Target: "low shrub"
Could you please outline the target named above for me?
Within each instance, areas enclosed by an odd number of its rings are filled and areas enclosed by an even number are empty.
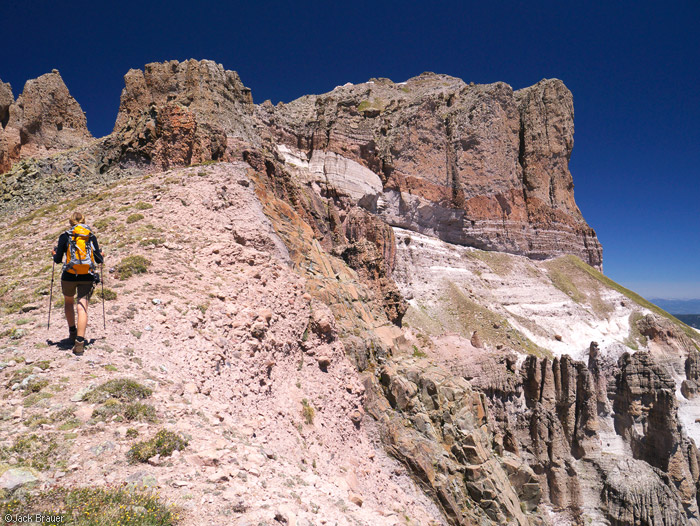
[[[83,396],[83,400],[93,403],[103,403],[110,399],[128,403],[147,398],[152,394],[152,390],[132,379],[122,378],[110,380],[102,384],[93,390],[88,392]]]
[[[306,423],[310,425],[313,424],[314,419],[315,415],[315,410],[309,403],[307,399],[302,399],[302,415]]]
[[[142,256],[138,255],[124,257],[117,266],[116,269],[118,277],[121,281],[127,279],[135,274],[141,274],[146,272],[151,263],[149,260]]]
[[[188,443],[186,439],[175,433],[161,428],[152,439],[136,443],[132,447],[127,454],[127,458],[131,463],[146,462],[151,458],[157,455],[164,457],[170,456],[175,451],[182,451],[187,447]]]
[[[94,295],[99,299],[103,299],[107,301],[112,301],[117,299],[117,293],[111,289],[104,287],[104,294],[101,287],[97,287]]]
[[[126,486],[122,487],[56,487],[40,492],[23,492],[16,495],[11,499],[0,503],[0,516],[25,514],[27,510],[52,510],[51,514],[61,517],[60,523],[78,526],[104,526],[108,525],[149,526],[172,526],[178,523],[179,517],[176,508],[164,503],[156,493],[144,488]]]
[[[126,222],[127,224],[131,224],[139,221],[143,219],[144,219],[144,215],[139,213],[134,213],[136,214],[132,214],[127,217]]]

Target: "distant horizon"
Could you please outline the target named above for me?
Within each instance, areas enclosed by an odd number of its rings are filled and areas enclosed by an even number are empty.
[[[675,315],[700,315],[700,299],[679,300],[675,299],[649,298],[645,298],[658,306],[668,312]]]
[[[196,9],[182,0],[146,3],[124,0],[118,8],[79,1],[69,4],[10,1],[3,12],[7,20],[31,20],[31,39],[22,23],[5,24],[0,79],[11,84],[16,99],[27,80],[58,68],[72,95],[85,111],[90,131],[98,138],[112,131],[127,70],[170,59],[207,58],[238,72],[244,84],[251,89],[256,104],[266,100],[288,102],[306,94],[327,92],[339,85],[384,77],[400,82],[429,70],[480,84],[502,81],[519,90],[546,78],[560,78],[574,95],[575,142],[569,165],[573,178],[577,205],[602,244],[605,275],[645,297],[691,299],[700,297],[698,278],[700,210],[700,100],[687,87],[697,85],[700,56],[700,33],[695,27],[700,15],[700,2],[683,0],[670,5],[644,0],[631,5],[598,1],[570,4],[547,0],[520,5],[448,1],[425,8],[424,3],[387,1],[338,4],[310,1],[304,8],[272,1],[218,3],[203,1]]]

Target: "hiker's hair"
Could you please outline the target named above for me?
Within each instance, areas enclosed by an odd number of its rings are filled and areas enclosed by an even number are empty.
[[[69,219],[69,222],[71,226],[75,226],[75,225],[84,223],[85,222],[85,218],[83,214],[79,212],[75,211],[77,212],[73,212]]]

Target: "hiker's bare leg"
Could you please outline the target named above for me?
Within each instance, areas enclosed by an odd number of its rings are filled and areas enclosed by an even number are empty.
[[[88,320],[88,316],[87,312],[88,306],[89,301],[87,297],[79,298],[77,308],[77,336],[84,338],[86,330]]]
[[[75,318],[74,301],[74,297],[70,296],[64,296],[64,306],[65,316],[69,327],[75,327]]]

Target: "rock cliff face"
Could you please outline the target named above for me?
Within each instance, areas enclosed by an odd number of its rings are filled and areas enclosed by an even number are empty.
[[[236,72],[226,70],[220,65],[208,60],[190,60],[183,62],[148,63],[143,70],[132,69],[124,76],[125,86],[121,95],[119,111],[113,131],[118,132],[140,118],[143,112],[152,107],[161,108],[176,105],[186,109],[199,128],[211,128],[223,131],[227,135],[250,142],[256,142],[256,134],[252,128],[251,118],[254,109],[251,91],[244,86]]]
[[[571,94],[559,80],[544,80],[531,88],[514,92],[507,84],[471,85],[444,75],[424,74],[399,85],[382,78],[361,85],[345,85],[323,95],[304,97],[288,104],[259,106],[258,116],[282,147],[281,154],[290,165],[313,171],[314,160],[321,158],[345,159],[341,174],[324,166],[323,172],[331,183],[347,178],[363,181],[363,194],[345,193],[394,226],[431,234],[450,242],[542,258],[561,253],[574,253],[596,268],[602,266],[602,250],[594,232],[585,223],[573,198],[573,181],[567,165],[573,146],[573,106]],[[377,183],[371,184],[372,177],[351,176],[364,168],[378,176]],[[346,185],[335,183],[341,192]]]
[[[42,157],[74,147],[84,145],[92,138],[87,128],[85,116],[77,101],[71,96],[58,71],[53,71],[27,82],[21,95],[14,101],[10,85],[0,82],[0,123],[2,127],[0,134],[0,172],[8,171],[14,161],[28,157]]]
[[[264,147],[274,151],[294,176],[322,192],[349,199],[391,225],[430,234],[453,243],[541,258],[573,253],[596,268],[602,267],[602,247],[575,204],[568,162],[573,146],[573,106],[571,94],[559,80],[546,80],[516,93],[507,84],[473,85],[445,75],[425,74],[398,85],[384,78],[356,86],[346,85],[323,95],[304,97],[288,104],[254,106],[251,93],[236,74],[209,60],[157,63],[127,73],[113,134],[71,155],[71,160],[82,167],[81,177],[88,178],[129,168],[165,168],[216,160],[240,160],[243,150]],[[0,87],[0,122],[4,123],[0,146],[0,171],[8,171],[14,161],[27,156],[36,157],[84,144],[89,137],[82,112],[65,87],[57,71],[30,82],[15,104],[8,84]],[[55,167],[38,166],[29,171],[55,175]],[[28,192],[5,190],[5,197]],[[17,172],[13,185],[23,178]]]

